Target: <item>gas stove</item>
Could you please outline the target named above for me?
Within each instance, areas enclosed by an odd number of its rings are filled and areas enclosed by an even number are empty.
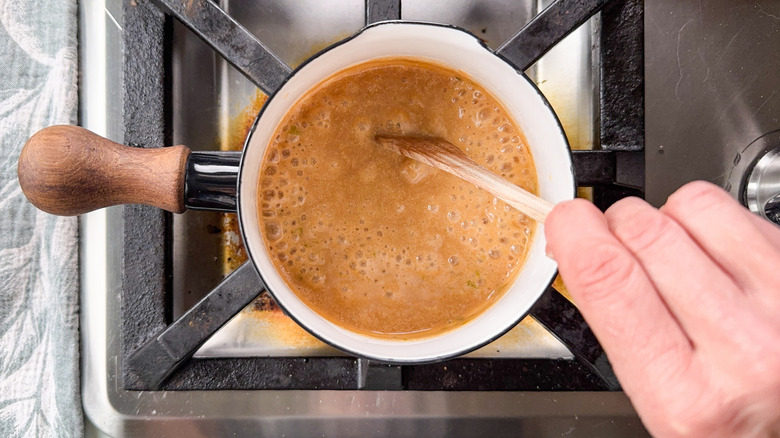
[[[780,3],[768,1],[743,6],[720,0],[697,6],[671,1],[441,1],[221,1],[218,5],[205,1],[98,0],[81,4],[82,78],[82,125],[115,141],[143,147],[185,143],[194,150],[236,150],[263,98],[257,89],[271,91],[287,71],[321,49],[356,32],[367,23],[396,18],[454,24],[478,36],[535,80],[561,119],[573,149],[580,193],[603,208],[628,195],[644,196],[658,206],[677,186],[694,179],[714,180],[745,200],[747,177],[760,157],[773,147],[780,103],[771,35],[779,30]],[[517,435],[520,430],[535,435],[618,436],[646,434],[627,398],[620,392],[605,356],[574,306],[551,288],[524,322],[506,336],[470,355],[441,363],[410,366],[387,365],[344,355],[309,336],[276,309],[266,295],[246,306],[259,290],[237,281],[242,269],[232,276],[246,300],[217,300],[222,321],[205,321],[195,316],[226,275],[240,264],[242,256],[231,227],[235,219],[222,213],[191,211],[175,217],[147,206],[113,207],[82,217],[82,274],[83,396],[86,415],[99,429],[112,436],[272,435],[279,436]],[[246,44],[237,47],[208,35],[237,31]],[[278,70],[243,59],[275,54]],[[203,34],[226,56],[222,57],[196,35]]]

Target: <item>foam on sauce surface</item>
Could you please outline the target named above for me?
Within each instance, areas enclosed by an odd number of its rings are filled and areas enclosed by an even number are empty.
[[[379,134],[408,134],[442,137],[460,148],[475,161],[533,193],[537,193],[537,176],[525,138],[498,100],[464,74],[430,63],[400,57],[356,65],[324,81],[293,106],[280,124],[264,158],[258,193],[263,237],[274,264],[292,290],[310,307],[339,326],[375,336],[407,339],[435,334],[459,325],[480,313],[498,299],[522,268],[536,223],[486,192],[447,173],[413,161],[377,146],[372,139]]]

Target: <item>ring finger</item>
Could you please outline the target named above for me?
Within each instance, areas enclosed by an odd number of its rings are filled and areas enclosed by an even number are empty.
[[[734,282],[698,245],[678,223],[639,199],[633,198],[620,201],[604,213],[610,230],[628,249],[640,263],[664,301],[697,348],[716,345],[726,339],[735,339],[734,332],[741,333],[743,324],[740,319],[747,312],[741,311],[745,304],[743,293]]]

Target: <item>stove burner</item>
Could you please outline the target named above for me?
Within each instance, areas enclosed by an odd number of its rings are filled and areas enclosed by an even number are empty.
[[[129,205],[125,210],[125,251],[133,255],[149,254],[152,260],[136,262],[126,260],[123,302],[123,324],[124,384],[127,389],[240,389],[276,387],[263,372],[276,373],[286,369],[335,365],[340,371],[302,383],[304,388],[341,388],[338,383],[357,364],[364,363],[350,358],[278,358],[230,359],[188,361],[195,350],[230,318],[246,306],[260,291],[257,275],[250,263],[243,265],[177,321],[166,325],[165,295],[166,283],[165,266],[152,266],[154,261],[164,259],[165,246],[144,247],[153,233],[164,246],[167,220],[160,212]],[[627,195],[641,195],[644,185],[642,40],[643,6],[640,0],[556,0],[502,46],[498,52],[521,69],[527,68],[559,41],[601,9],[601,61],[604,71],[601,77],[601,150],[574,152],[575,175],[580,186],[598,187],[593,200],[602,208]],[[159,4],[191,29],[269,95],[281,85],[291,70],[260,41],[209,0],[182,1],[155,0]],[[572,381],[585,382],[582,387],[616,390],[619,386],[603,351],[575,307],[551,287],[534,307],[531,314],[570,348],[583,367],[572,369]],[[154,144],[143,131],[151,126],[160,127],[163,117],[141,126],[131,115],[143,110],[150,94],[144,87],[144,74],[160,71],[159,60],[144,60],[144,54],[154,54],[144,44],[160,45],[158,30],[142,21],[155,13],[126,5],[125,27],[128,34],[140,27],[139,39],[129,42],[126,63],[131,68],[135,62],[139,68],[126,70],[126,113],[130,114],[125,138],[129,143]],[[366,23],[401,18],[400,1],[368,0],[366,4]],[[231,383],[235,372],[250,367],[238,384]],[[160,282],[152,285],[146,275],[162,271]],[[417,389],[445,389],[429,386],[435,379],[430,383],[408,384]],[[406,367],[408,377],[426,366]],[[473,360],[457,359],[447,363],[464,364]],[[551,372],[560,363],[551,360]],[[300,388],[295,384],[286,384],[285,388]]]
[[[780,225],[780,131],[774,131],[760,137],[751,143],[734,157],[733,162],[725,188],[728,191],[745,205],[754,213]]]
[[[768,219],[777,224],[780,224],[780,148],[775,148],[766,154],[758,160],[750,173],[745,187],[744,200],[750,210]]]

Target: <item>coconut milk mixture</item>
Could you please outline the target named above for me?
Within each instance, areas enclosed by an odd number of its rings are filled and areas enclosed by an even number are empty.
[[[378,147],[373,140],[377,134],[439,136],[458,146],[475,161],[532,193],[537,193],[537,176],[524,136],[498,100],[463,73],[419,60],[395,58],[370,61],[345,70],[322,82],[294,105],[280,124],[265,156],[258,191],[263,237],[274,264],[292,290],[310,307],[337,325],[372,336],[408,339],[433,335],[463,324],[497,300],[520,271],[536,226],[534,222],[485,191],[448,174]]]

